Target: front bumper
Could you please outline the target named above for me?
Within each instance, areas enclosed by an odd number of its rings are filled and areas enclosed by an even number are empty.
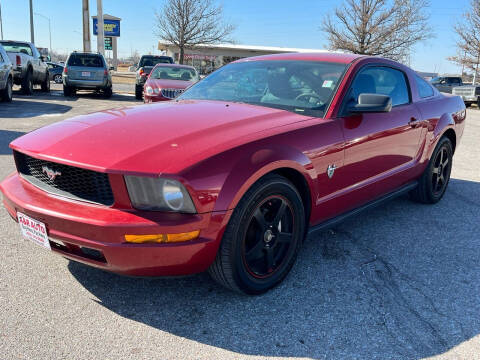
[[[147,103],[157,102],[164,101],[169,101],[173,99],[163,97],[162,95],[147,95],[144,91],[144,102]]]
[[[61,198],[44,192],[24,180],[15,173],[11,175],[0,184],[0,190],[4,196],[3,203],[12,218],[16,220],[18,211],[46,224],[52,250],[67,258],[99,268],[125,275],[140,276],[181,276],[205,271],[214,260],[226,222],[230,215],[231,211],[200,214],[182,214],[151,212],[141,212],[134,210],[119,209]],[[131,244],[124,241],[124,234],[148,234],[179,233],[200,230],[199,238],[190,242],[166,244]]]

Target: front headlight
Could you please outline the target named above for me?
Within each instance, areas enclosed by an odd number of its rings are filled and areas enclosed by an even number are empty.
[[[147,91],[145,92],[149,95],[152,95],[154,91],[152,87],[148,86],[147,86],[145,90]]]
[[[125,176],[125,180],[128,192],[133,206],[138,209],[143,210],[170,211],[185,213],[196,213],[195,207],[188,192],[185,188],[179,181],[171,179],[130,176]]]

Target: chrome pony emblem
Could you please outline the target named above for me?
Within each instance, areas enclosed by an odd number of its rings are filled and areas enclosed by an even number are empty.
[[[327,169],[327,174],[330,179],[333,177],[335,169],[336,169],[336,167],[333,163],[332,165],[329,165]]]
[[[46,176],[50,179],[48,180],[54,181],[57,176],[61,176],[62,175],[61,172],[54,170],[51,169],[46,166],[42,166],[42,172],[46,174]]]

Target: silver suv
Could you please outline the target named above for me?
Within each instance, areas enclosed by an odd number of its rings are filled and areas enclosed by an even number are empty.
[[[69,57],[64,68],[62,76],[63,80],[63,90],[65,96],[71,96],[75,94],[76,90],[87,90],[102,91],[102,92],[106,98],[110,98],[112,94],[112,78],[108,67],[103,55],[95,53],[88,53],[72,52]]]

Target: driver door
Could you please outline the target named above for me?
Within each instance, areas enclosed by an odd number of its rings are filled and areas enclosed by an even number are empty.
[[[411,100],[410,88],[406,74],[399,69],[379,65],[373,66],[369,65],[359,70],[353,82],[350,91],[348,100],[357,102],[360,93],[370,93],[388,95],[392,100],[392,108],[390,112],[377,113],[349,114],[344,111],[345,116],[340,119],[345,139],[345,162],[343,167],[342,186],[349,201],[349,207],[353,208],[399,187],[408,181],[408,170],[414,167],[419,150],[422,128],[420,124],[421,115]],[[352,197],[347,194],[358,194]]]

